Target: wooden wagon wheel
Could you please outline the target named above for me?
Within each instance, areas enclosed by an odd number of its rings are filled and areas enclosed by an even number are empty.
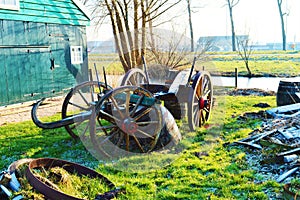
[[[122,80],[120,85],[122,86],[129,85],[136,86],[140,86],[142,84],[149,84],[145,73],[140,69],[138,68],[132,68],[134,69],[130,69],[124,76]]]
[[[106,156],[113,157],[124,155],[128,155],[128,153],[146,153],[154,149],[161,131],[162,122],[160,105],[150,92],[142,88],[135,86],[124,86],[113,90],[108,93],[100,100],[95,109],[97,114],[91,118],[90,133],[92,143],[96,151],[102,153],[104,152]]]
[[[91,104],[92,102],[96,102],[104,95],[104,91],[108,90],[112,90],[112,89],[109,85],[107,90],[105,84],[101,82],[93,81],[87,81],[89,82],[84,82],[72,88],[65,98],[62,107],[62,117],[63,119],[79,113],[89,111],[91,108]],[[66,129],[69,134],[74,138],[78,138],[78,126],[83,122],[74,122],[74,124],[65,126]]]
[[[188,119],[190,130],[193,131],[197,128],[195,127],[200,127],[204,125],[209,119],[211,113],[213,94],[213,88],[211,80],[209,73],[202,71],[204,72],[198,72],[195,76],[192,85],[192,89],[189,95],[188,106]]]

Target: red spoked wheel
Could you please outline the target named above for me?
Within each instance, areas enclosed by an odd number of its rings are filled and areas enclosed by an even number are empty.
[[[198,127],[200,127],[204,125],[209,119],[210,118],[213,99],[213,88],[211,78],[209,73],[204,71],[202,72],[198,72],[194,77],[194,79],[192,85],[192,89],[189,95],[188,106],[188,117],[189,127],[191,131],[193,131]]]

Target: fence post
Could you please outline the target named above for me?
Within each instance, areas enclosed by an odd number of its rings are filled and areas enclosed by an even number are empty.
[[[89,69],[89,77],[90,81],[93,81],[92,70],[93,69]]]
[[[237,84],[238,80],[238,70],[239,69],[235,68],[235,87],[237,90],[238,82]]]

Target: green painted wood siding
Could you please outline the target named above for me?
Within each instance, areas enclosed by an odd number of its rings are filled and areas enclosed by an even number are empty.
[[[6,20],[0,20],[0,96],[0,106],[35,100],[45,97],[49,97],[61,95],[69,91],[69,89],[81,82],[89,80],[88,78],[86,30],[86,26],[75,26],[59,24],[52,24],[29,22]],[[70,51],[70,46],[83,46],[83,53],[84,63],[80,64],[71,64]],[[54,59],[56,68],[51,71],[51,63],[50,59]]]
[[[72,0],[20,0],[20,10],[16,11],[14,10],[0,9],[0,19],[5,20],[15,20],[35,22],[48,23],[62,24],[75,25],[85,25],[83,26],[89,25],[90,21],[86,14],[82,12]]]

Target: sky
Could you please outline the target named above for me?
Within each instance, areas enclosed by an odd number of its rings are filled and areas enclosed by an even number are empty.
[[[282,42],[281,25],[277,3],[277,0],[240,0],[239,4],[234,7],[233,14],[235,26],[236,34],[246,35],[249,34],[251,41],[254,43],[262,44],[272,42]],[[195,38],[198,38],[202,36],[230,36],[231,34],[230,22],[228,9],[225,5],[226,0],[192,0],[193,5],[198,7],[197,12],[193,13],[193,26]],[[283,0],[283,11],[289,13],[285,18],[287,38],[287,42],[300,42],[300,0]],[[172,23],[165,24],[163,28],[168,29],[173,29],[174,26],[177,32],[185,31],[188,36],[189,27],[188,26],[187,15],[185,15],[184,5],[182,5],[169,14],[182,13],[180,17],[174,19]],[[100,27],[100,29],[95,31],[95,27],[88,27],[88,40],[108,40],[112,38],[112,32],[109,24],[105,24]],[[186,1],[182,0],[182,4]]]

